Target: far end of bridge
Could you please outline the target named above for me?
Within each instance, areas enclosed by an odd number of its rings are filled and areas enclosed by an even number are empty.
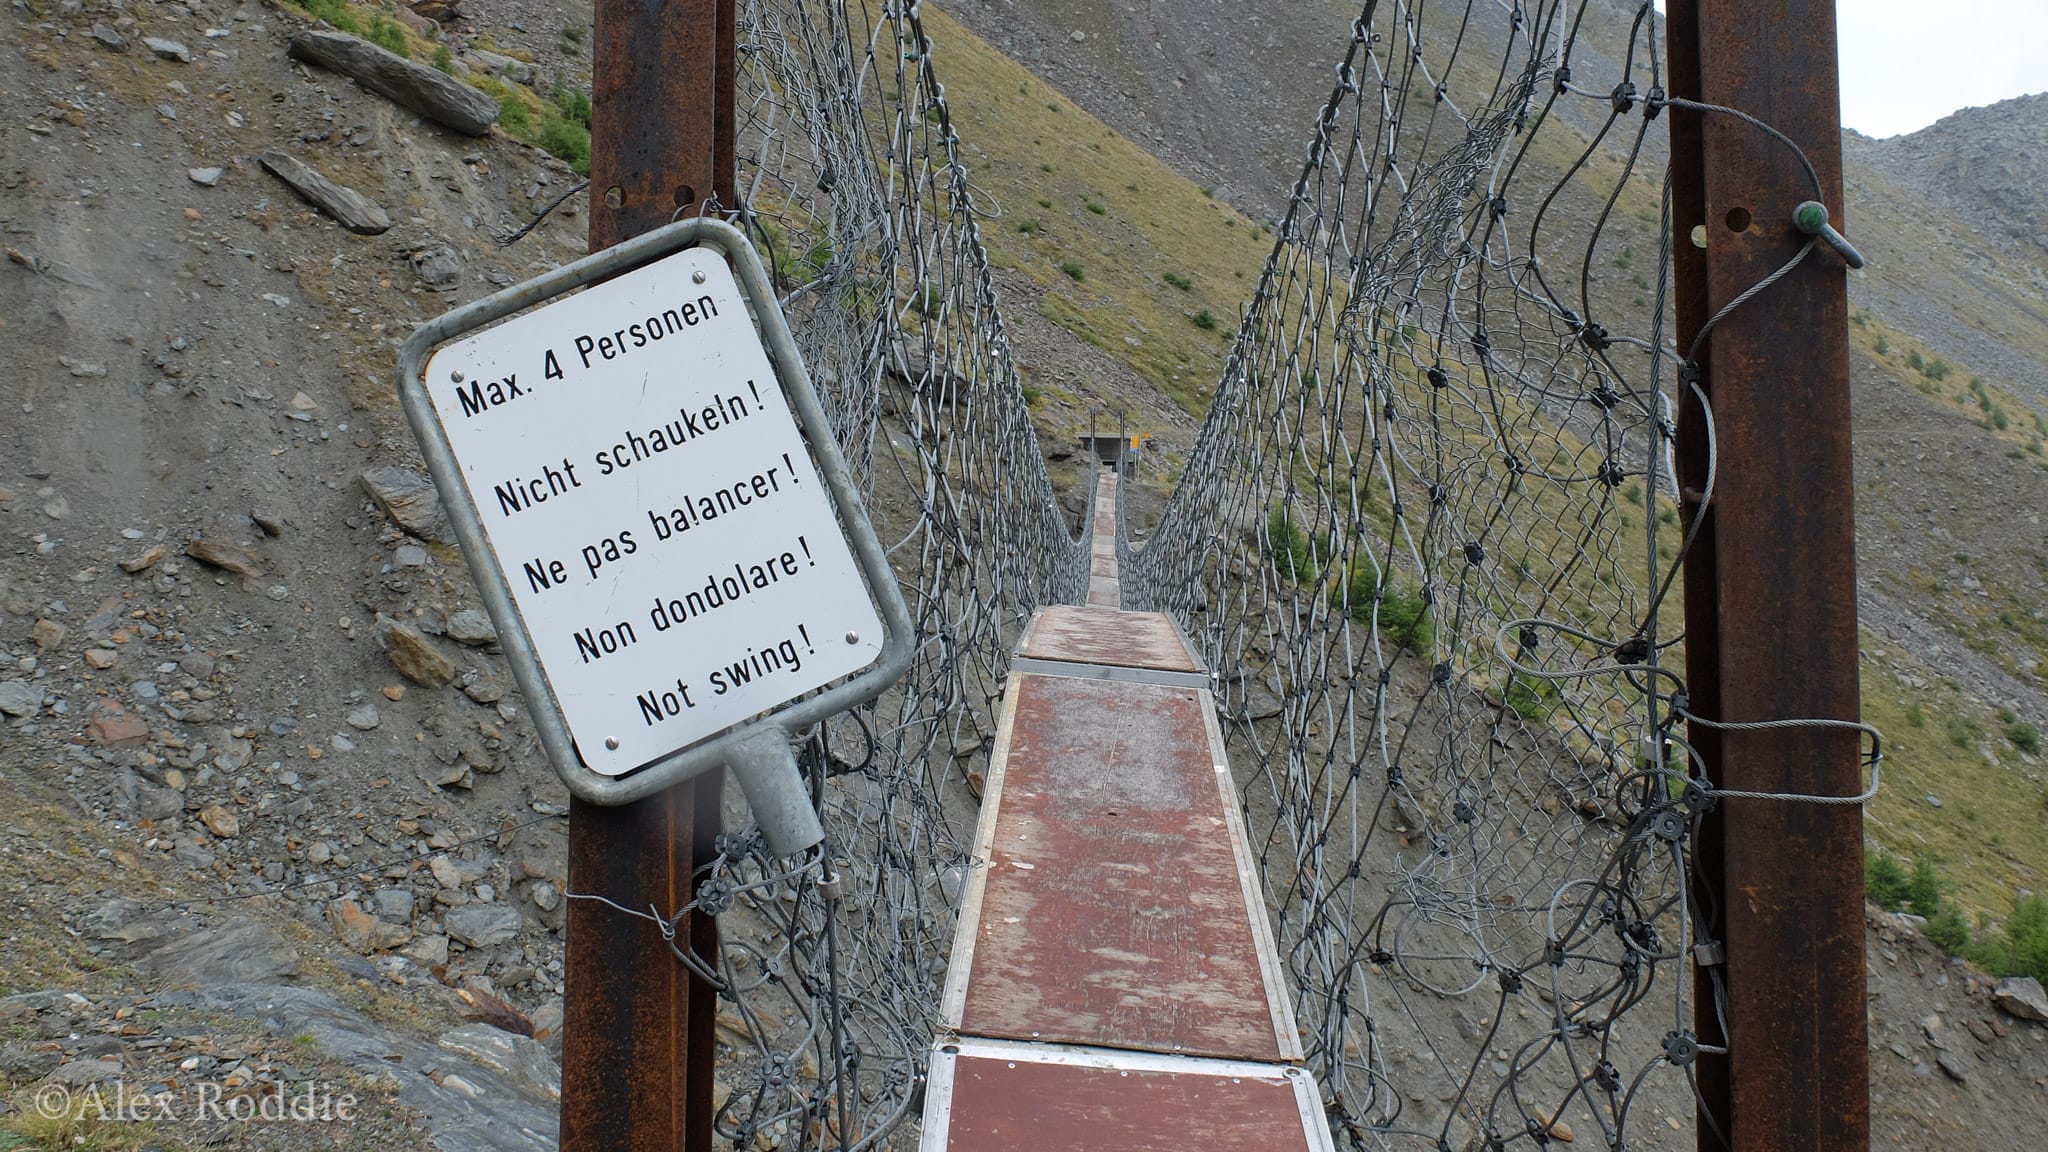
[[[1106,1152],[1330,1150],[1333,1146],[1315,1079],[1308,1073],[1216,715],[1208,672],[1170,617],[1121,609],[1116,546],[1118,474],[1105,469],[1096,481],[1088,604],[1039,609],[1015,650],[983,797],[971,874],[956,932],[926,1096],[922,1152],[1037,1152],[1074,1147]]]

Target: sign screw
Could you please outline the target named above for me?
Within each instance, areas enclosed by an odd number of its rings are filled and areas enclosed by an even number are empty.
[[[848,631],[845,638],[848,644],[857,644],[860,638],[857,631]]]
[[[464,382],[465,376],[460,370],[451,372],[451,378],[453,382],[458,383]]]
[[[617,750],[620,746],[620,740],[615,737],[607,737],[604,742],[607,750]]]
[[[692,278],[693,282],[699,284],[705,283],[706,279],[706,274],[701,270],[693,273]]]

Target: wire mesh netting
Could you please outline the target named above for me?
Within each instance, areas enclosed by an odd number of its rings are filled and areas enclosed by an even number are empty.
[[[1673,732],[1682,704],[1676,576],[1687,542],[1672,459],[1677,403],[1692,381],[1667,332],[1670,236],[1659,34],[1650,7],[1533,0],[1375,1],[1352,24],[1281,225],[1179,485],[1156,524],[1125,523],[1119,556],[1126,607],[1172,613],[1207,658],[1298,1021],[1340,1145],[1358,1148],[1493,1148],[1546,1143],[1575,1121],[1613,1148],[1690,1144],[1696,1011],[1686,959],[1702,941],[1686,883],[1690,839],[1714,797]],[[740,220],[760,246],[913,609],[917,661],[900,689],[820,733],[807,756],[829,834],[827,856],[791,870],[744,832],[725,835],[693,908],[721,915],[724,952],[703,974],[725,993],[718,1133],[739,1147],[911,1147],[922,1078],[1010,648],[1034,608],[1083,598],[1089,556],[1046,473],[977,231],[978,204],[916,5],[747,0],[740,21]]]
[[[728,992],[722,1034],[733,1049],[719,1076],[731,1090],[715,1119],[719,1135],[743,1147],[883,1147],[916,1107],[959,896],[970,865],[969,842],[1011,646],[1036,606],[1080,599],[1088,580],[1087,553],[1057,501],[1017,377],[977,225],[977,204],[916,8],[792,0],[751,0],[740,11],[738,152],[744,201],[737,216],[773,270],[783,305],[906,592],[916,630],[915,661],[902,684],[876,704],[820,733],[808,756],[830,839],[827,858],[790,873],[745,833],[724,837],[708,880],[726,944],[716,978]]]
[[[1628,28],[1589,28],[1584,4],[1449,6],[1464,35],[1430,35],[1422,5],[1377,4],[1358,20],[1268,264],[1181,487],[1148,540],[1122,556],[1126,603],[1181,618],[1220,675],[1218,694],[1310,1057],[1343,1138],[1358,1146],[1463,1146],[1475,1133],[1502,1142],[1545,1141],[1568,1112],[1595,1122],[1610,1145],[1643,1146],[1644,1117],[1630,1108],[1645,1083],[1687,1080],[1693,1053],[1683,848],[1703,802],[1667,743],[1679,532],[1671,458],[1676,376],[1664,332],[1668,253],[1644,255],[1649,281],[1612,274],[1624,243],[1608,229],[1617,212],[1657,210],[1657,189],[1640,172],[1664,94],[1646,4]],[[1633,219],[1621,236],[1659,236]]]

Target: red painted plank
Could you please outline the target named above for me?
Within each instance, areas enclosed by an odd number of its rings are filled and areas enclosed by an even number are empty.
[[[972,947],[957,1028],[973,1035],[1271,1061],[1299,1057],[1275,960],[1262,956],[1264,909],[1250,907],[1240,866],[1249,868],[1233,798],[1226,804],[1216,768],[1223,755],[1212,743],[1207,693],[1185,688],[1019,674],[1010,681],[1014,701],[998,765],[992,767],[982,850],[988,867],[958,946]]]
[[[926,1119],[928,1152],[1217,1152],[1277,1152],[1328,1149],[1329,1141],[1320,1117],[1303,1115],[1306,1093],[1283,1070],[1203,1061],[1138,1060],[1135,1067],[1120,1067],[1114,1057],[1048,1062],[996,1046],[966,1044],[959,1055],[935,1060],[935,1088],[943,1111]]]
[[[1184,672],[1202,672],[1202,668],[1165,614],[1115,611],[1096,607],[1055,606],[1042,609],[1033,617],[1015,654],[1027,658]]]

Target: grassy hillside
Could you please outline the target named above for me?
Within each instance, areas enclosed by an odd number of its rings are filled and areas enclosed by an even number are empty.
[[[1238,307],[1246,299],[1272,246],[1272,235],[1204,192],[947,16],[924,8],[948,98],[986,212],[983,234],[996,265],[1021,271],[1044,290],[1038,307],[1047,318],[1120,359],[1189,412],[1202,413],[1237,327]]]
[[[928,5],[924,10],[974,180],[985,195],[985,237],[997,266],[1021,272],[1043,291],[1037,307],[1048,318],[1120,360],[1190,413],[1204,412],[1240,313],[1273,241],[1270,234],[1102,123],[1034,75]],[[1932,858],[1968,912],[2003,917],[2048,867],[2048,804],[2022,716],[2005,717],[1895,646],[1867,640],[1863,676],[1864,715],[1887,733],[1886,786],[1868,812],[1871,843],[1900,856]],[[1859,308],[1851,341],[1867,362],[1897,373],[1950,423],[1967,421],[2017,467],[2048,466],[2044,421],[2033,402]],[[2026,662],[2036,650],[2048,664],[2048,626],[2036,620],[2028,589],[1983,573],[1986,596],[1963,596],[1941,572],[1919,571],[1914,605],[2005,669],[2034,677]],[[1631,177],[1598,255],[1595,306],[1640,304],[1656,271],[1657,173],[1639,172]],[[1559,137],[1543,137],[1531,164],[1556,171],[1578,157]],[[1594,176],[1613,181],[1620,162],[1603,152],[1590,162]]]

